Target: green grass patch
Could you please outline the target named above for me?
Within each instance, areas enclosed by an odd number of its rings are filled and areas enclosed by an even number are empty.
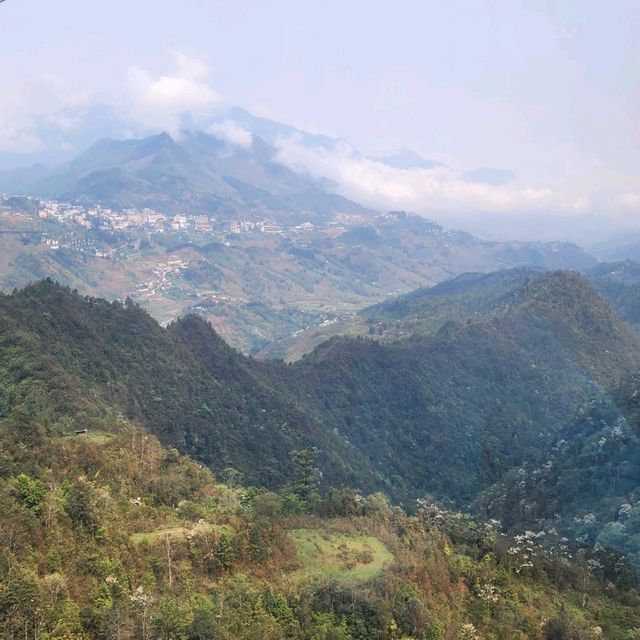
[[[179,541],[185,539],[189,536],[199,534],[216,532],[220,534],[224,533],[228,534],[232,534],[232,528],[227,525],[220,525],[201,522],[187,526],[177,524],[167,525],[148,532],[141,532],[135,533],[130,536],[131,541],[137,544],[153,544],[169,536],[172,541]]]
[[[86,434],[76,435],[75,433],[65,434],[65,439],[72,440],[79,442],[89,442],[100,445],[105,445],[111,442],[114,438],[113,434],[102,431],[93,431],[89,430]]]
[[[289,536],[296,545],[298,559],[302,567],[294,572],[292,576],[295,581],[300,582],[320,577],[327,577],[346,582],[362,582],[372,579],[394,560],[394,556],[380,540],[372,536],[358,535],[351,535],[335,532],[331,533],[308,529],[298,529],[290,532]]]

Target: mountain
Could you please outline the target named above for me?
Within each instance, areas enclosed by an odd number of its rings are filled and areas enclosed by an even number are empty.
[[[528,281],[541,277],[546,271],[541,267],[519,267],[488,273],[466,273],[431,287],[421,287],[413,291],[365,308],[353,314],[344,315],[332,322],[326,320],[308,329],[269,344],[258,353],[263,358],[279,358],[289,361],[295,361],[331,337],[342,335],[368,337],[386,342],[403,339],[416,335],[431,335],[449,321],[461,321],[496,309],[508,299],[515,289]],[[583,270],[583,275],[596,286],[621,319],[637,329],[640,325],[640,265],[631,261],[618,263],[601,263]]]
[[[295,137],[309,147],[314,148],[331,148],[339,141],[326,135],[310,133],[294,126],[254,115],[242,107],[234,106],[222,111],[212,122],[217,123],[230,121],[239,127],[266,141],[270,145],[276,145],[281,138]]]
[[[530,447],[538,448],[583,402],[635,370],[638,360],[638,341],[591,286],[576,274],[555,273],[527,282],[513,292],[496,311],[461,323],[449,322],[435,335],[387,345],[362,340],[334,339],[285,371],[292,373],[286,384],[305,390],[317,413],[337,427],[355,447],[366,452],[375,464],[385,469],[391,492],[412,487],[462,501],[511,467]],[[317,391],[312,395],[306,390],[310,376]]]
[[[640,568],[640,442],[637,419],[629,421],[613,399],[605,396],[588,402],[556,434],[555,439],[524,464],[509,471],[501,481],[482,494],[475,503],[476,512],[490,518],[498,518],[508,531],[554,531],[560,536],[573,540],[580,539],[585,546],[613,550],[628,559],[636,569]]]
[[[410,292],[362,309],[356,313],[344,316],[333,322],[324,321],[320,324],[270,344],[259,352],[260,358],[281,358],[289,362],[296,361],[333,336],[361,336],[385,342],[407,339],[413,336],[433,335],[446,324],[452,321],[461,322],[496,311],[502,306],[506,306],[517,289],[526,283],[542,276],[546,270],[541,267],[519,267],[487,273],[465,273],[430,287],[421,287]]]
[[[447,165],[438,161],[423,158],[413,151],[404,149],[392,155],[379,157],[373,159],[395,169],[407,170],[422,169],[428,170],[438,168],[448,169]]]
[[[144,305],[163,324],[192,311],[205,315],[231,345],[254,355],[268,344],[324,322],[331,323],[362,308],[424,285],[432,285],[467,271],[490,271],[524,265],[552,268],[585,269],[597,264],[596,260],[574,244],[562,243],[487,242],[462,232],[449,231],[427,219],[400,211],[378,215],[345,212],[343,207],[330,216],[295,207],[295,213],[265,211],[252,199],[252,212],[230,222],[222,216],[204,216],[206,229],[196,226],[196,216],[185,215],[176,224],[171,213],[161,210],[161,225],[145,221],[146,213],[139,211],[128,214],[100,211],[89,205],[69,206],[63,203],[43,206],[32,201],[28,210],[14,199],[0,199],[0,232],[0,255],[0,287],[5,291],[48,276],[89,295],[121,299],[130,297]],[[252,198],[248,184],[228,176],[234,170],[238,176],[246,162],[238,154],[215,160],[225,178],[224,189],[232,184]],[[203,157],[215,158],[215,152],[205,150],[223,144],[208,136],[193,135],[188,138],[192,157],[197,156],[196,147],[204,146]],[[304,194],[295,191],[285,174],[280,199],[299,203]],[[328,195],[319,195],[317,202],[331,210]],[[265,163],[263,181],[271,179],[270,166]],[[168,147],[175,150],[173,140],[166,140]],[[273,197],[260,192],[263,201]]]
[[[587,277],[593,282],[614,307],[621,318],[636,328],[640,328],[640,264],[632,261],[628,260],[623,262],[611,263],[602,263],[586,272]]]
[[[519,287],[529,280],[545,273],[542,268],[520,267],[485,274],[479,273],[466,273],[430,287],[421,287],[413,291],[365,308],[335,322],[326,322],[268,345],[258,354],[265,358],[281,358],[287,361],[295,361],[331,337],[343,335],[367,337],[386,342],[407,338],[411,336],[433,334],[450,321],[462,321],[496,309]]]
[[[0,300],[0,330],[4,358],[3,389],[0,395],[0,414],[7,415],[17,402],[55,422],[67,414],[84,415],[79,424],[98,419],[105,412],[118,411],[151,428],[165,440],[221,469],[231,466],[241,469],[249,482],[276,486],[290,475],[289,451],[319,445],[328,459],[357,461],[359,456],[338,437],[300,410],[291,398],[274,392],[267,377],[224,343],[207,324],[195,316],[186,317],[164,330],[137,306],[81,297],[46,280]],[[350,480],[351,471],[333,464],[332,471],[338,483]],[[21,354],[17,362],[10,356],[14,351]],[[56,384],[53,388],[46,382],[49,378]]]
[[[47,171],[38,166],[30,170],[10,171],[0,175],[0,189],[11,193],[24,192],[32,195],[93,204],[97,203],[116,208],[151,207],[170,212],[210,213],[225,217],[283,212],[290,213],[305,209],[318,214],[332,213],[336,211],[365,212],[364,208],[340,196],[326,192],[310,179],[288,170],[276,161],[277,150],[254,135],[247,149],[203,132],[184,131],[175,141],[167,132],[145,138],[121,140],[103,139],[63,166]]]
[[[522,284],[497,309],[461,323],[448,323],[436,334],[404,343],[384,345],[367,340],[333,339],[295,365],[254,361],[232,351],[203,320],[190,316],[163,330],[138,307],[83,298],[46,281],[2,298],[3,373],[2,413],[6,415],[16,403],[25,404],[55,420],[69,410],[71,399],[94,420],[109,407],[152,429],[162,439],[219,470],[233,465],[252,482],[277,486],[290,471],[289,451],[316,446],[322,451],[320,466],[328,482],[354,484],[367,491],[382,488],[397,499],[412,499],[428,492],[462,504],[547,442],[586,400],[632,372],[640,363],[638,341],[591,286],[576,274],[558,272]],[[56,388],[50,390],[47,379],[56,380]]]
[[[235,352],[199,317],[187,317],[163,329],[137,305],[86,297],[46,280],[0,297],[0,504],[6,517],[0,519],[0,637],[103,638],[116,637],[249,638],[392,638],[395,632],[428,638],[464,637],[631,638],[639,626],[636,570],[640,559],[636,522],[639,447],[637,374],[640,369],[640,342],[588,280],[573,272],[534,273],[522,271],[471,276],[443,286],[462,315],[428,336],[387,344],[360,339],[334,338],[294,365],[258,361]],[[493,521],[478,521],[424,498],[429,492],[445,502],[506,519],[504,534]],[[390,505],[383,494],[362,495],[382,488],[414,513]],[[457,295],[468,287],[479,294],[466,308]],[[479,292],[504,290],[484,306]],[[229,484],[216,483],[204,463]]]
[[[42,116],[35,119],[33,135],[41,142],[37,150],[26,152],[0,152],[0,169],[8,170],[27,165],[44,164],[53,166],[72,160],[79,152],[90,147],[98,139],[120,139],[134,131],[138,137],[146,131],[145,127],[120,109],[105,103],[92,103],[66,107],[49,116]],[[310,147],[331,147],[338,141],[325,135],[313,134],[290,125],[257,116],[238,106],[220,106],[197,122],[187,114],[181,115],[179,128],[186,130],[207,130],[231,123],[238,129],[253,134],[273,146],[282,138],[294,137]]]
[[[640,262],[640,233],[635,229],[625,229],[612,236],[610,232],[609,237],[605,236],[606,240],[592,241],[591,247],[594,254],[604,261],[610,262],[631,261]]]

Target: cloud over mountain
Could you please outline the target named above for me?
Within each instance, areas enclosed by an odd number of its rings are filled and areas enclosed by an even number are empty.
[[[245,110],[232,107],[210,82],[210,69],[203,61],[175,51],[168,69],[152,71],[134,63],[122,72],[120,85],[106,95],[86,95],[60,78],[47,78],[17,94],[7,97],[0,106],[0,165],[57,162],[71,158],[100,138],[141,137],[167,130],[178,139],[182,130],[203,130],[239,149],[250,149],[255,135],[277,145],[279,162],[291,169],[331,183],[333,190],[373,208],[405,208],[429,215],[466,214],[551,213],[564,215],[592,211],[596,203],[600,210],[609,212],[638,210],[637,193],[630,191],[610,192],[604,196],[573,191],[570,195],[562,186],[529,185],[523,172],[516,178],[509,170],[481,169],[465,173],[454,166],[424,159],[410,151],[378,159],[367,158],[345,141],[297,130],[290,126],[254,116]],[[25,159],[17,163],[21,153]]]
[[[232,120],[227,119],[222,121],[214,123],[208,127],[206,131],[212,135],[234,146],[244,149],[248,149],[252,146],[253,138],[252,133],[241,127]]]
[[[221,103],[221,97],[207,84],[208,67],[200,61],[176,51],[174,66],[170,71],[157,77],[152,76],[148,71],[136,66],[130,67],[127,72],[127,93],[125,99],[129,107],[129,115],[138,126],[145,127],[148,131],[163,130],[175,133],[184,125],[184,118],[188,116],[196,121],[206,117]]]
[[[338,191],[369,206],[381,208],[401,207],[424,213],[456,211],[475,211],[508,212],[549,210],[567,212],[580,212],[589,207],[586,199],[566,199],[550,188],[519,187],[468,181],[444,165],[425,168],[399,169],[383,162],[362,156],[351,146],[343,142],[336,142],[332,147],[310,148],[302,144],[294,135],[278,141],[279,161],[297,171],[304,171],[319,179],[327,179],[334,183]]]

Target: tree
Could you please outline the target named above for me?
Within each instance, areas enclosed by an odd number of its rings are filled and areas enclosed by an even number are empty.
[[[66,494],[65,509],[68,515],[71,519],[75,527],[83,529],[92,534],[96,533],[98,526],[94,513],[90,488],[85,482],[76,482],[68,488]]]
[[[319,480],[321,475],[318,469],[314,465],[319,453],[318,448],[312,447],[291,451],[291,458],[294,464],[294,480],[292,488],[294,493],[303,503],[310,510],[319,499]]]
[[[37,515],[41,514],[44,504],[44,499],[47,492],[47,486],[42,482],[36,479],[33,479],[22,472],[17,478],[19,496],[23,505],[32,511]]]
[[[226,570],[230,569],[235,559],[235,552],[231,541],[228,535],[224,533],[222,533],[217,543],[215,555],[217,564],[223,569]]]
[[[16,569],[12,570],[4,584],[0,583],[0,628],[6,632],[8,637],[34,637],[39,621],[39,613],[41,602],[41,595],[37,578],[30,572],[18,566]]]
[[[156,615],[153,624],[159,639],[166,640],[182,640],[187,638],[187,632],[194,620],[194,615],[192,609],[187,603],[183,603],[171,596],[166,596],[158,604]]]

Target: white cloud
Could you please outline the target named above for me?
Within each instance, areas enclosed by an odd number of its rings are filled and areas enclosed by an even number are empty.
[[[42,140],[33,130],[33,123],[31,119],[22,117],[19,111],[10,108],[5,103],[0,112],[0,152],[19,153],[24,154],[35,153],[42,150],[45,146]]]
[[[208,127],[206,131],[212,135],[234,146],[244,149],[250,149],[253,143],[253,135],[248,131],[244,129],[231,120],[226,120],[215,123]]]
[[[62,77],[45,75],[37,80],[23,84],[19,91],[5,95],[0,103],[0,152],[27,154],[43,151],[48,145],[38,130],[45,124],[65,131],[71,130],[75,124],[58,115],[62,110],[87,103],[87,97],[83,94],[72,90]]]
[[[164,130],[174,133],[178,132],[182,125],[185,117],[195,121],[207,117],[220,103],[222,98],[207,84],[206,77],[209,71],[203,62],[175,52],[175,65],[173,71],[154,78],[148,71],[136,66],[130,67],[127,72],[127,82],[129,115],[142,130]]]
[[[640,193],[628,192],[619,195],[614,199],[615,203],[624,209],[629,210],[633,210],[640,211]]]
[[[551,188],[524,186],[516,182],[500,185],[466,181],[448,167],[402,170],[362,156],[346,142],[338,142],[332,147],[307,147],[296,136],[278,140],[278,160],[289,168],[334,182],[336,191],[373,208],[403,208],[427,215],[453,213],[474,213],[561,212],[566,214],[587,212],[594,206],[593,201],[579,193],[569,196]],[[136,137],[165,130],[175,135],[183,128],[202,129],[238,148],[249,149],[253,142],[253,135],[230,119],[221,119],[222,98],[210,85],[208,66],[201,61],[176,52],[172,68],[156,74],[138,66],[131,66],[123,76],[123,86],[107,102],[117,115],[113,127],[105,135]],[[88,97],[66,85],[64,79],[46,76],[37,86],[25,89],[22,94],[4,97],[0,105],[0,150],[33,153],[48,149],[69,147],[75,131],[85,126],[82,109],[68,109],[96,104],[96,97]],[[602,208],[628,212],[640,206],[640,195],[634,191],[635,183],[619,189],[623,193],[616,198],[607,197]]]
[[[521,211],[562,211],[568,213],[583,212],[589,208],[589,201],[584,197],[565,199],[552,189],[503,185],[499,186],[466,182],[446,167],[407,170],[390,167],[381,162],[363,157],[347,144],[339,143],[330,149],[307,148],[294,137],[278,140],[278,159],[284,164],[297,171],[307,172],[316,178],[326,178],[333,182],[340,193],[374,208],[403,208],[425,214],[449,212],[478,212],[509,213]]]

